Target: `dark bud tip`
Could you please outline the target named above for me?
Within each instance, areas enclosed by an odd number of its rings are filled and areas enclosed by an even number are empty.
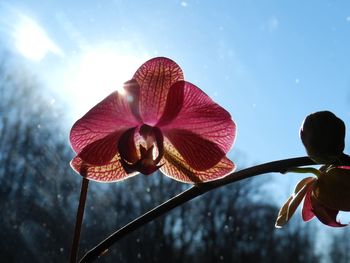
[[[331,112],[327,111],[321,111],[308,115],[303,122],[302,126],[300,130],[300,136],[303,143],[310,158],[319,163],[324,163],[331,164],[337,162],[339,158],[343,155],[344,146],[345,130],[345,126],[344,122]]]

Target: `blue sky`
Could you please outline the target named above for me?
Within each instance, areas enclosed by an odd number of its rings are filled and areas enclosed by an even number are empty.
[[[350,115],[349,85],[350,7],[346,2],[320,1],[209,1],[58,1],[9,1],[2,4],[2,35],[10,48],[16,51],[16,41],[13,32],[23,16],[37,24],[57,48],[56,52],[50,50],[41,58],[34,61],[23,56],[24,62],[47,82],[47,87],[53,89],[69,102],[74,98],[73,120],[110,92],[103,89],[108,78],[101,82],[98,78],[104,78],[103,73],[95,78],[96,88],[91,87],[87,90],[82,87],[86,82],[74,81],[77,75],[89,82],[89,75],[93,75],[93,68],[80,71],[76,69],[82,63],[86,63],[83,56],[90,52],[90,64],[100,55],[111,58],[115,55],[115,63],[109,61],[104,71],[111,75],[119,76],[121,82],[133,74],[140,63],[153,56],[167,56],[178,62],[183,69],[187,80],[196,84],[230,112],[238,126],[238,134],[235,147],[246,153],[250,160],[260,162],[305,154],[297,135],[303,117],[314,111],[329,109],[348,122]],[[111,78],[110,90],[115,87]],[[125,69],[120,75],[120,67]],[[20,60],[22,54],[17,51]]]
[[[349,124],[350,114],[350,3],[346,1],[228,1],[171,1],[121,1],[29,1],[1,1],[0,6],[0,37],[4,46],[13,51],[17,58],[44,83],[48,90],[54,92],[53,99],[62,99],[71,107],[66,109],[72,118],[69,125],[91,107],[131,77],[138,66],[149,58],[156,56],[166,56],[176,61],[183,69],[187,80],[197,85],[231,113],[238,126],[238,136],[230,157],[235,158],[235,148],[244,152],[249,162],[262,162],[297,156],[305,155],[298,133],[303,118],[311,112],[329,109]],[[29,43],[31,39],[39,50],[34,54],[21,49],[21,43]],[[28,23],[33,31],[30,37],[20,36],[20,32],[28,30]]]

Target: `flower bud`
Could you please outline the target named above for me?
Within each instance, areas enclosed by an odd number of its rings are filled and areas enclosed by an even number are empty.
[[[305,119],[300,130],[300,136],[303,143],[310,158],[319,163],[331,164],[338,161],[343,154],[344,146],[345,130],[345,126],[344,122],[332,113],[328,111],[321,111],[308,115]]]

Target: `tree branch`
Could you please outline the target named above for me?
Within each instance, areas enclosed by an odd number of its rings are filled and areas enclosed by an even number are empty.
[[[109,247],[110,247],[119,240],[142,226],[150,222],[173,209],[209,191],[231,183],[255,176],[273,172],[285,172],[289,169],[296,167],[309,165],[313,165],[316,163],[307,157],[300,157],[296,158],[293,158],[275,161],[251,167],[232,173],[225,177],[214,181],[195,185],[176,196],[168,200],[124,226],[112,234],[95,247],[86,253],[82,259],[78,262],[83,263],[92,262],[107,251]]]

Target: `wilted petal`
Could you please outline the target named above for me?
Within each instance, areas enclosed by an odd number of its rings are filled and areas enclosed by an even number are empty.
[[[293,215],[295,212],[297,208],[303,199],[307,191],[311,186],[312,184],[316,179],[312,177],[307,177],[300,181],[297,185],[293,193],[282,207],[279,212],[275,225],[277,227],[281,227],[286,224]]]
[[[339,211],[334,209],[328,208],[324,206],[311,194],[310,198],[313,211],[313,212],[318,219],[324,224],[334,227],[343,227],[347,225],[339,223],[336,218],[337,216]]]
[[[139,117],[134,115],[135,107],[131,107],[131,104],[137,103],[130,100],[130,95],[137,99],[137,86],[132,92],[125,95],[122,95],[117,92],[114,92],[94,107],[73,125],[70,134],[70,140],[73,148],[87,163],[101,165],[107,163],[116,154],[117,144],[120,137],[128,128],[136,126],[140,123]]]
[[[78,173],[87,179],[96,181],[101,182],[113,182],[123,180],[134,175],[139,174],[136,172],[127,174],[120,163],[120,158],[117,154],[110,162],[105,165],[101,166],[95,166],[84,163],[81,158],[75,157],[71,162],[71,167]]]
[[[162,117],[157,126],[161,127],[165,137],[167,137],[188,164],[197,170],[206,170],[216,164],[222,159],[232,146],[236,132],[236,127],[229,113],[213,101],[202,91],[194,85],[188,82],[181,81],[172,86],[168,98],[167,106]],[[172,100],[182,102],[181,108],[175,105]]]
[[[162,173],[176,180],[187,183],[198,183],[202,182],[211,181],[225,176],[234,171],[235,165],[228,158],[224,157],[219,161],[216,165],[209,169],[204,171],[198,171],[194,169],[189,165],[175,148],[175,147],[167,141],[165,143],[165,149],[164,156],[160,163],[163,164],[160,169]],[[164,164],[162,163],[164,160]]]
[[[162,116],[170,87],[179,80],[183,80],[183,74],[181,68],[173,61],[164,57],[158,57],[150,60],[143,64],[136,72],[133,78],[138,82],[141,88],[140,99],[140,113],[144,122],[149,125],[154,125],[159,119]]]
[[[316,199],[321,203],[327,207],[337,210],[346,211],[350,211],[350,170],[346,168],[331,167],[330,169],[326,170],[326,172],[322,174],[315,185],[314,194]]]

